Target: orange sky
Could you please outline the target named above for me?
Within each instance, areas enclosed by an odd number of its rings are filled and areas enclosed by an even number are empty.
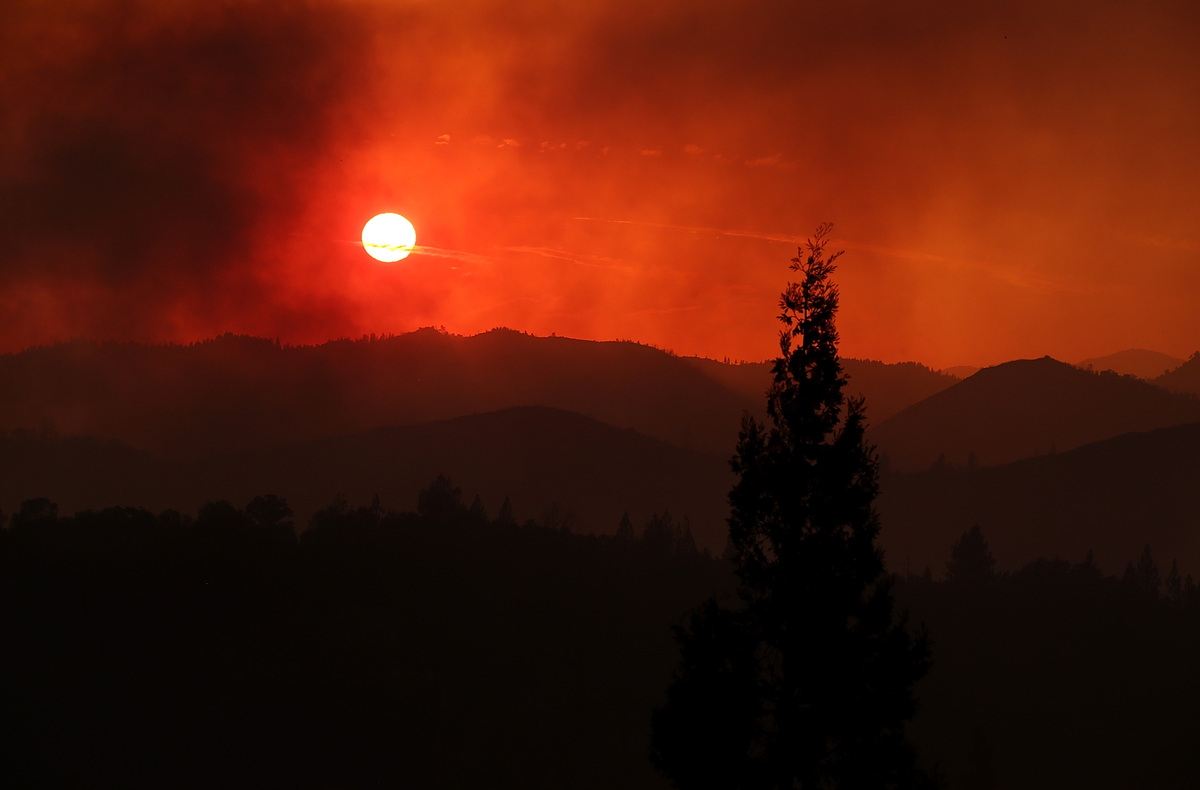
[[[1185,356],[1200,347],[1200,19],[1195,2],[1133,4],[1006,2],[983,12],[960,2],[845,2],[836,10],[798,10],[795,3],[593,1],[539,2],[104,2],[9,0],[0,17],[0,351],[68,337],[185,341],[230,330],[303,342],[437,326],[467,334],[498,326],[587,338],[640,340],[687,354],[762,360],[775,352],[775,301],[797,243],[823,221],[834,221],[842,257],[842,350],[845,355],[945,366],[1049,355],[1070,361],[1137,346]],[[405,214],[417,226],[419,250],[399,264],[378,264],[355,243],[365,219],[384,210]]]

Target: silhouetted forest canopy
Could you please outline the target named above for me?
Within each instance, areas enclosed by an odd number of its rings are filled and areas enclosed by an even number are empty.
[[[59,518],[50,500],[27,500],[0,534],[0,610],[2,617],[3,772],[16,786],[207,787],[360,787],[425,782],[441,787],[558,787],[565,781],[583,787],[654,786],[645,753],[651,705],[666,682],[673,653],[667,626],[698,596],[726,585],[727,567],[696,550],[686,526],[665,513],[607,539],[571,534],[566,512],[518,525],[506,501],[494,519],[442,477],[421,492],[417,512],[396,513],[336,500],[297,536],[285,501],[258,496],[243,509],[222,501],[205,505],[195,517],[123,507]]]
[[[63,516],[49,499],[25,501],[0,529],[0,756],[7,785],[15,787],[362,787],[418,785],[445,787],[663,787],[647,761],[650,711],[661,702],[677,654],[669,632],[700,599],[733,594],[732,566],[693,549],[683,524],[665,515],[602,537],[571,533],[567,512],[521,521],[504,502],[489,510],[442,477],[423,489],[415,511],[392,512],[376,504],[333,502],[305,525],[292,525],[286,502],[264,495],[241,507],[214,501],[193,516],[125,507]],[[951,788],[1196,786],[1200,696],[1200,601],[1186,577],[1143,550],[1124,577],[1104,574],[1086,560],[1039,559],[1010,574],[994,573],[977,545],[944,549],[951,573],[900,575],[893,589],[898,602],[934,633],[934,669],[918,687],[921,708],[910,729],[924,760],[937,763]]]
[[[1010,573],[998,573],[981,529],[971,528],[951,549],[944,580],[935,580],[931,571],[899,577],[895,595],[935,633],[934,668],[919,690],[923,713],[914,720],[913,737],[929,755],[937,755],[951,788],[1096,787],[1195,787],[1200,781],[1200,755],[1194,750],[1199,731],[1200,680],[1193,669],[1200,658],[1200,597],[1189,574],[1182,574],[1174,560],[1164,571],[1147,545],[1120,576],[1101,573],[1089,552],[1074,561],[1059,558],[1037,559]]]

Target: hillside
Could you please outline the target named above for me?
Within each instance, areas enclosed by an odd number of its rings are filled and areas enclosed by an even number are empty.
[[[1193,355],[1189,360],[1177,368],[1166,373],[1154,379],[1153,383],[1163,388],[1173,392],[1200,396],[1200,353]]]
[[[939,370],[938,372],[944,375],[950,376],[957,379],[965,379],[977,372],[980,368],[975,366],[965,365],[953,366]]]
[[[0,356],[0,380],[15,384],[0,390],[0,429],[53,427],[59,434],[108,437],[167,458],[198,457],[320,437],[338,436],[386,425],[408,425],[519,406],[545,406],[577,412],[620,428],[629,428],[680,446],[723,455],[732,454],[742,412],[759,404],[722,386],[681,359],[659,350],[629,342],[595,342],[530,336],[504,329],[467,337],[425,330],[379,340],[337,341],[311,347],[291,347],[256,338],[226,336],[189,346],[72,342]]]
[[[1137,558],[1148,541],[1165,572],[1175,557],[1184,569],[1200,579],[1200,511],[1194,498],[1200,476],[1200,422],[1141,433],[1130,433],[1075,449],[990,468],[885,475],[877,503],[883,523],[881,537],[891,569],[902,572],[908,565],[915,573],[928,566],[939,575],[948,559],[948,547],[974,524],[979,524],[1002,568],[1012,569],[1036,557],[1058,556],[1076,563],[1092,548],[1102,569],[1119,574],[1126,563]]]
[[[942,455],[950,465],[967,466],[973,453],[976,464],[990,466],[1044,454],[1063,451],[1132,431],[1143,431],[1200,420],[1200,401],[1171,393],[1138,379],[1113,374],[1088,372],[1049,358],[1015,361],[982,370],[967,379],[908,408],[870,430],[869,437],[887,457],[887,465],[895,471],[918,471],[930,468]]]
[[[75,341],[0,356],[0,379],[18,384],[0,391],[0,429],[51,429],[59,434],[104,437],[168,458],[194,458],[300,440],[343,435],[385,425],[408,425],[519,406],[544,406],[572,411],[681,446],[723,455],[731,455],[743,412],[763,415],[771,363],[732,365],[701,358],[679,358],[661,350],[629,342],[601,342],[533,336],[502,329],[464,338],[428,329],[394,337],[293,347],[258,338],[228,335],[189,346]],[[917,364],[845,360],[849,394],[865,396],[873,424],[953,384],[955,380]]]
[[[726,458],[687,450],[569,412],[541,407],[522,407],[405,427],[386,427],[334,438],[317,439],[182,462],[159,462],[151,455],[111,441],[21,434],[0,438],[0,507],[11,514],[23,499],[45,496],[56,502],[63,513],[121,505],[140,505],[156,512],[170,507],[191,514],[205,502],[224,499],[241,506],[257,494],[272,493],[289,500],[301,524],[341,492],[353,504],[368,504],[377,493],[384,508],[413,509],[417,492],[438,474],[448,474],[471,498],[477,493],[493,517],[508,495],[519,518],[542,519],[557,502],[561,513],[572,512],[572,529],[583,532],[612,533],[626,510],[639,525],[653,513],[668,510],[677,518],[689,517],[697,543],[719,553],[725,545],[726,496],[733,481]]]
[[[860,396],[866,399],[868,420],[876,425],[907,407],[953,385],[958,378],[934,371],[918,363],[908,362],[890,364],[872,360],[842,359],[842,365],[848,380],[846,391],[847,396]],[[689,357],[685,359],[703,373],[729,389],[757,403],[755,414],[765,415],[765,394],[772,381],[772,362],[729,364],[702,358]]]
[[[1185,360],[1163,353],[1144,349],[1129,349],[1104,356],[1082,360],[1076,365],[1081,368],[1099,372],[1110,371],[1123,375],[1130,375],[1147,380],[1153,379],[1180,366]]]

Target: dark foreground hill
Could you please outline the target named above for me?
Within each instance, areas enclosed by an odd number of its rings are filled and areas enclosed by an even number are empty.
[[[1110,373],[1090,373],[1049,358],[1016,361],[985,369],[955,385],[908,408],[871,430],[869,435],[894,471],[916,471],[928,469],[940,459],[950,465],[995,465],[1049,453],[1060,452],[1132,431],[1144,431],[1200,420],[1200,399],[1169,393],[1142,380]]]
[[[1172,392],[1190,394],[1200,396],[1200,352],[1192,356],[1187,362],[1175,369],[1167,372],[1153,380],[1153,383]]]
[[[0,770],[7,786],[25,788],[496,788],[666,788],[648,762],[651,712],[661,703],[678,656],[670,632],[701,600],[728,594],[734,582],[729,566],[695,551],[660,523],[607,539],[483,518],[449,489],[430,487],[417,514],[341,505],[323,510],[298,540],[278,507],[206,505],[195,519],[128,508],[56,518],[48,502],[26,506],[0,535],[0,734]],[[1127,582],[1104,577],[1093,565],[1040,561],[1002,578],[965,576],[957,583],[900,579],[896,598],[933,636],[933,669],[916,689],[920,707],[911,731],[923,763],[939,765],[952,788],[1196,787],[1200,694],[1200,598],[1194,589],[1161,593],[1144,584],[1153,568]]]
[[[1050,454],[992,468],[935,470],[884,476],[878,503],[884,526],[880,536],[891,568],[902,571],[907,566],[917,573],[928,565],[939,574],[947,561],[946,547],[974,524],[980,524],[1002,568],[1012,569],[1038,556],[1080,561],[1090,549],[1101,567],[1116,574],[1149,543],[1155,555],[1168,564],[1174,559],[1200,579],[1200,503],[1196,496],[1200,482],[1200,422],[1143,433],[1131,433],[1066,452]]]
[[[439,474],[447,474],[495,515],[507,495],[520,518],[542,518],[554,508],[577,531],[603,533],[615,531],[625,510],[637,521],[668,510],[679,520],[687,516],[699,544],[719,553],[725,544],[726,495],[733,481],[726,458],[685,449],[565,411],[539,407],[522,407],[412,426],[378,428],[341,437],[311,440],[181,462],[165,462],[116,442],[74,437],[63,438],[18,432],[0,439],[0,506],[12,512],[22,500],[42,496],[55,500],[66,514],[83,509],[136,504],[158,511],[169,507],[191,514],[204,502],[225,499],[240,505],[264,491],[287,498],[303,522],[342,493],[352,502],[369,502],[376,494],[386,507],[412,507],[417,490]]]
[[[416,787],[459,788],[664,788],[647,760],[651,711],[663,697],[676,658],[670,628],[701,600],[730,585],[725,565],[652,534],[625,541],[578,537],[559,530],[480,520],[459,499],[429,506],[433,517],[343,507],[326,511],[298,542],[287,525],[257,520],[227,505],[205,506],[196,521],[127,508],[56,520],[43,511],[0,533],[0,647],[5,660],[0,679],[0,772],[7,787],[335,788]]]

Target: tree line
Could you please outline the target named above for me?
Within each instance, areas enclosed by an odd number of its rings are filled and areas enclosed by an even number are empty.
[[[636,527],[626,518],[610,537],[574,534],[566,512],[517,521],[509,503],[493,515],[442,477],[423,489],[411,513],[336,500],[298,531],[283,500],[264,495],[239,508],[223,501],[206,505],[195,516],[122,507],[61,517],[48,499],[25,502],[0,533],[1,773],[20,786],[251,786],[286,781],[299,787],[369,786],[380,781],[506,787],[663,787],[649,763],[651,712],[662,705],[677,654],[669,632],[706,596],[731,602],[737,584],[730,562],[691,549],[682,522],[661,514]],[[971,530],[949,550],[945,574],[901,574],[893,579],[897,604],[932,633],[932,669],[917,687],[919,706],[911,731],[923,763],[950,787],[1044,786],[1065,765],[1097,787],[1116,787],[1152,747],[1161,758],[1140,779],[1186,777],[1192,763],[1180,744],[1200,738],[1200,726],[1183,712],[1200,703],[1193,667],[1200,658],[1200,607],[1194,597],[1176,597],[1151,556],[1132,561],[1133,574],[1105,575],[1090,560],[1039,559],[1012,573],[998,573],[981,530]],[[1043,753],[1034,746],[1056,727],[1075,732],[1071,745]]]
[[[659,786],[645,755],[651,709],[668,678],[673,654],[668,627],[696,600],[727,584],[728,567],[694,548],[685,522],[660,513],[635,529],[627,519],[612,537],[574,534],[565,510],[518,522],[508,502],[490,517],[477,498],[469,505],[452,481],[441,476],[420,492],[415,512],[387,512],[377,502],[354,505],[339,497],[298,531],[285,501],[267,495],[239,507],[220,501],[203,505],[196,516],[121,507],[61,517],[49,499],[25,501],[0,532],[0,734],[0,773],[16,786],[355,787],[414,782],[446,787],[557,787],[566,775],[580,787]]]

